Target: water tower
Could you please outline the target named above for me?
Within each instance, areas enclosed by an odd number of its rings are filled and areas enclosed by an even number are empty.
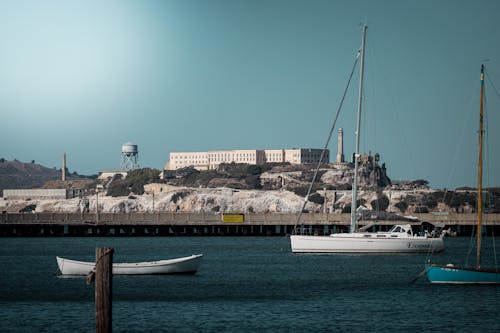
[[[121,154],[122,155],[121,162],[121,167],[122,169],[127,170],[135,169],[139,168],[138,159],[138,147],[137,145],[130,142],[128,142],[122,145]]]

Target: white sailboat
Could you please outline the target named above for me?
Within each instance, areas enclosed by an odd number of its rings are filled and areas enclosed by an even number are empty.
[[[351,221],[349,233],[334,233],[324,236],[294,234],[290,236],[292,253],[398,253],[439,252],[444,250],[444,233],[439,237],[432,237],[428,234],[420,235],[414,234],[409,224],[403,225],[396,225],[388,232],[368,232],[362,229],[357,230],[356,221],[356,211],[357,191],[359,150],[360,126],[362,103],[364,66],[366,35],[367,26],[363,26],[362,39],[362,44],[360,53],[361,59],[357,119],[354,171],[354,176],[352,190]]]

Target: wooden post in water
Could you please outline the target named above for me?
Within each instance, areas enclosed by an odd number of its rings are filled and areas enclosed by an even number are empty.
[[[95,284],[95,309],[96,331],[98,333],[105,333],[112,332],[112,275],[113,253],[113,249],[106,247],[96,248]]]

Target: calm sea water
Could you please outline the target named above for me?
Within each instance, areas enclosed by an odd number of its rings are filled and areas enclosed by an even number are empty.
[[[195,276],[115,276],[113,280],[113,329],[117,332],[315,332],[439,331],[443,332],[500,331],[500,286],[449,286],[429,285],[424,278],[413,284],[409,282],[423,270],[426,255],[291,255],[287,237],[179,237],[171,238],[6,238],[0,239],[0,332],[91,332],[95,330],[94,313],[94,285],[87,286],[84,278],[62,278],[56,276],[56,255],[81,260],[93,260],[97,246],[112,246],[115,250],[114,261],[148,261],[200,253],[205,255],[201,268]],[[444,263],[452,262],[460,263],[467,252],[469,238],[447,238],[447,252],[432,257],[434,261]],[[490,238],[484,242],[492,247]],[[500,249],[500,241],[495,246]]]

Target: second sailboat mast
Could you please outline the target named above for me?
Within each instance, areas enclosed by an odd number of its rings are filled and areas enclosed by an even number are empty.
[[[359,154],[360,136],[360,128],[362,105],[363,86],[364,70],[365,48],[367,26],[365,24],[363,27],[361,53],[360,78],[359,85],[358,108],[357,114],[356,137],[356,142],[354,160],[355,165],[354,174],[354,178],[352,188],[351,220],[350,232],[355,232],[356,228],[357,189],[358,175]]]

